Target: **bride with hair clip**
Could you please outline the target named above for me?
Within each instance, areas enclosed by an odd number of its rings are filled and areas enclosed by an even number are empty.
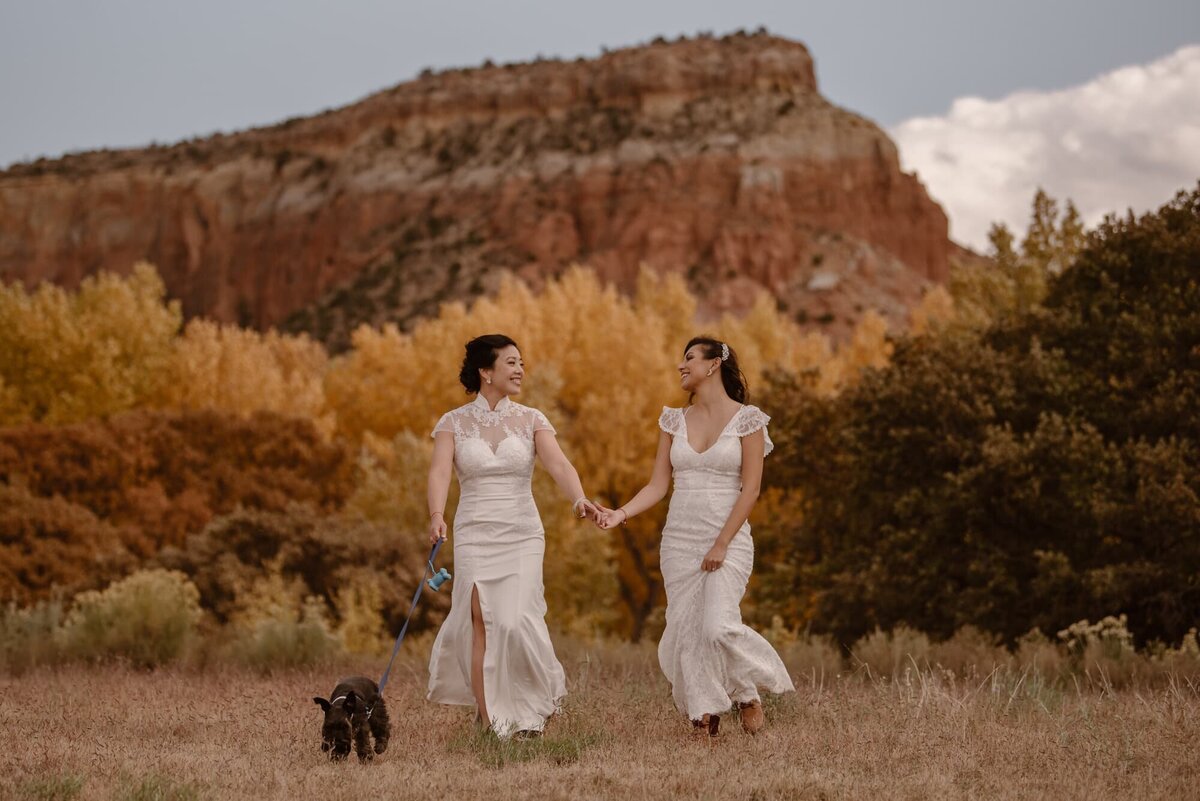
[[[675,482],[660,546],[660,563],[667,598],[666,627],[658,648],[659,664],[671,685],[675,706],[691,720],[695,735],[718,736],[720,717],[735,705],[740,709],[742,727],[754,735],[766,725],[759,690],[780,693],[795,689],[781,659],[766,639],[742,623],[739,605],[752,570],[754,550],[747,519],[759,495],[764,458],[773,448],[766,426],[770,418],[755,406],[747,405],[748,391],[734,351],[726,344],[710,337],[697,337],[688,342],[679,368],[681,388],[690,393],[691,405],[683,408],[665,407],[659,419],[659,444],[651,479],[635,496],[614,511],[600,506],[596,521],[603,529],[618,525],[656,505]]]

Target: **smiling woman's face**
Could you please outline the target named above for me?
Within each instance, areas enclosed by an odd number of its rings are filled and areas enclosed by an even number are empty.
[[[719,364],[719,359],[705,358],[703,345],[697,344],[687,350],[682,361],[677,365],[680,375],[680,385],[683,390],[690,392],[695,392],[697,387],[711,376],[707,375],[711,368],[716,375],[715,365]]]
[[[520,393],[524,374],[524,364],[517,346],[509,345],[497,351],[496,361],[490,370],[481,371],[486,385],[487,378],[491,378],[493,387],[506,395],[515,395]]]

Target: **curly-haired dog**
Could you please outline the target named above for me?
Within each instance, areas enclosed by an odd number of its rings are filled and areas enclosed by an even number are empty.
[[[339,761],[349,756],[352,741],[359,761],[366,761],[372,758],[369,738],[374,737],[374,753],[381,754],[386,750],[390,735],[390,725],[386,707],[375,682],[366,677],[352,677],[340,681],[334,689],[329,699],[314,696],[313,701],[325,711],[322,729],[322,751],[328,752],[331,759]]]

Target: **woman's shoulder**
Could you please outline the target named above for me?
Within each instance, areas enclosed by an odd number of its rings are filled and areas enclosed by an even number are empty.
[[[683,424],[684,410],[683,408],[664,406],[660,415],[658,423],[661,430],[673,436],[679,433]]]
[[[533,426],[535,430],[547,429],[551,431],[555,431],[553,424],[551,424],[548,417],[538,408],[518,403],[511,400],[508,407],[510,415],[517,416],[526,423]]]
[[[771,421],[771,417],[756,406],[747,404],[742,407],[735,416],[735,420],[732,428],[734,433],[739,437],[745,437],[762,430],[764,439],[764,456],[769,454],[775,449],[766,425]]]
[[[739,434],[744,435],[766,426],[772,418],[755,405],[745,404],[736,412],[733,425]]]

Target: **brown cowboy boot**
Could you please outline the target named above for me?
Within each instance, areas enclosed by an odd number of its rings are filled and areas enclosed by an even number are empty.
[[[765,716],[760,699],[755,701],[739,703],[738,706],[741,713],[741,719],[743,730],[754,736],[761,731],[765,725]]]

